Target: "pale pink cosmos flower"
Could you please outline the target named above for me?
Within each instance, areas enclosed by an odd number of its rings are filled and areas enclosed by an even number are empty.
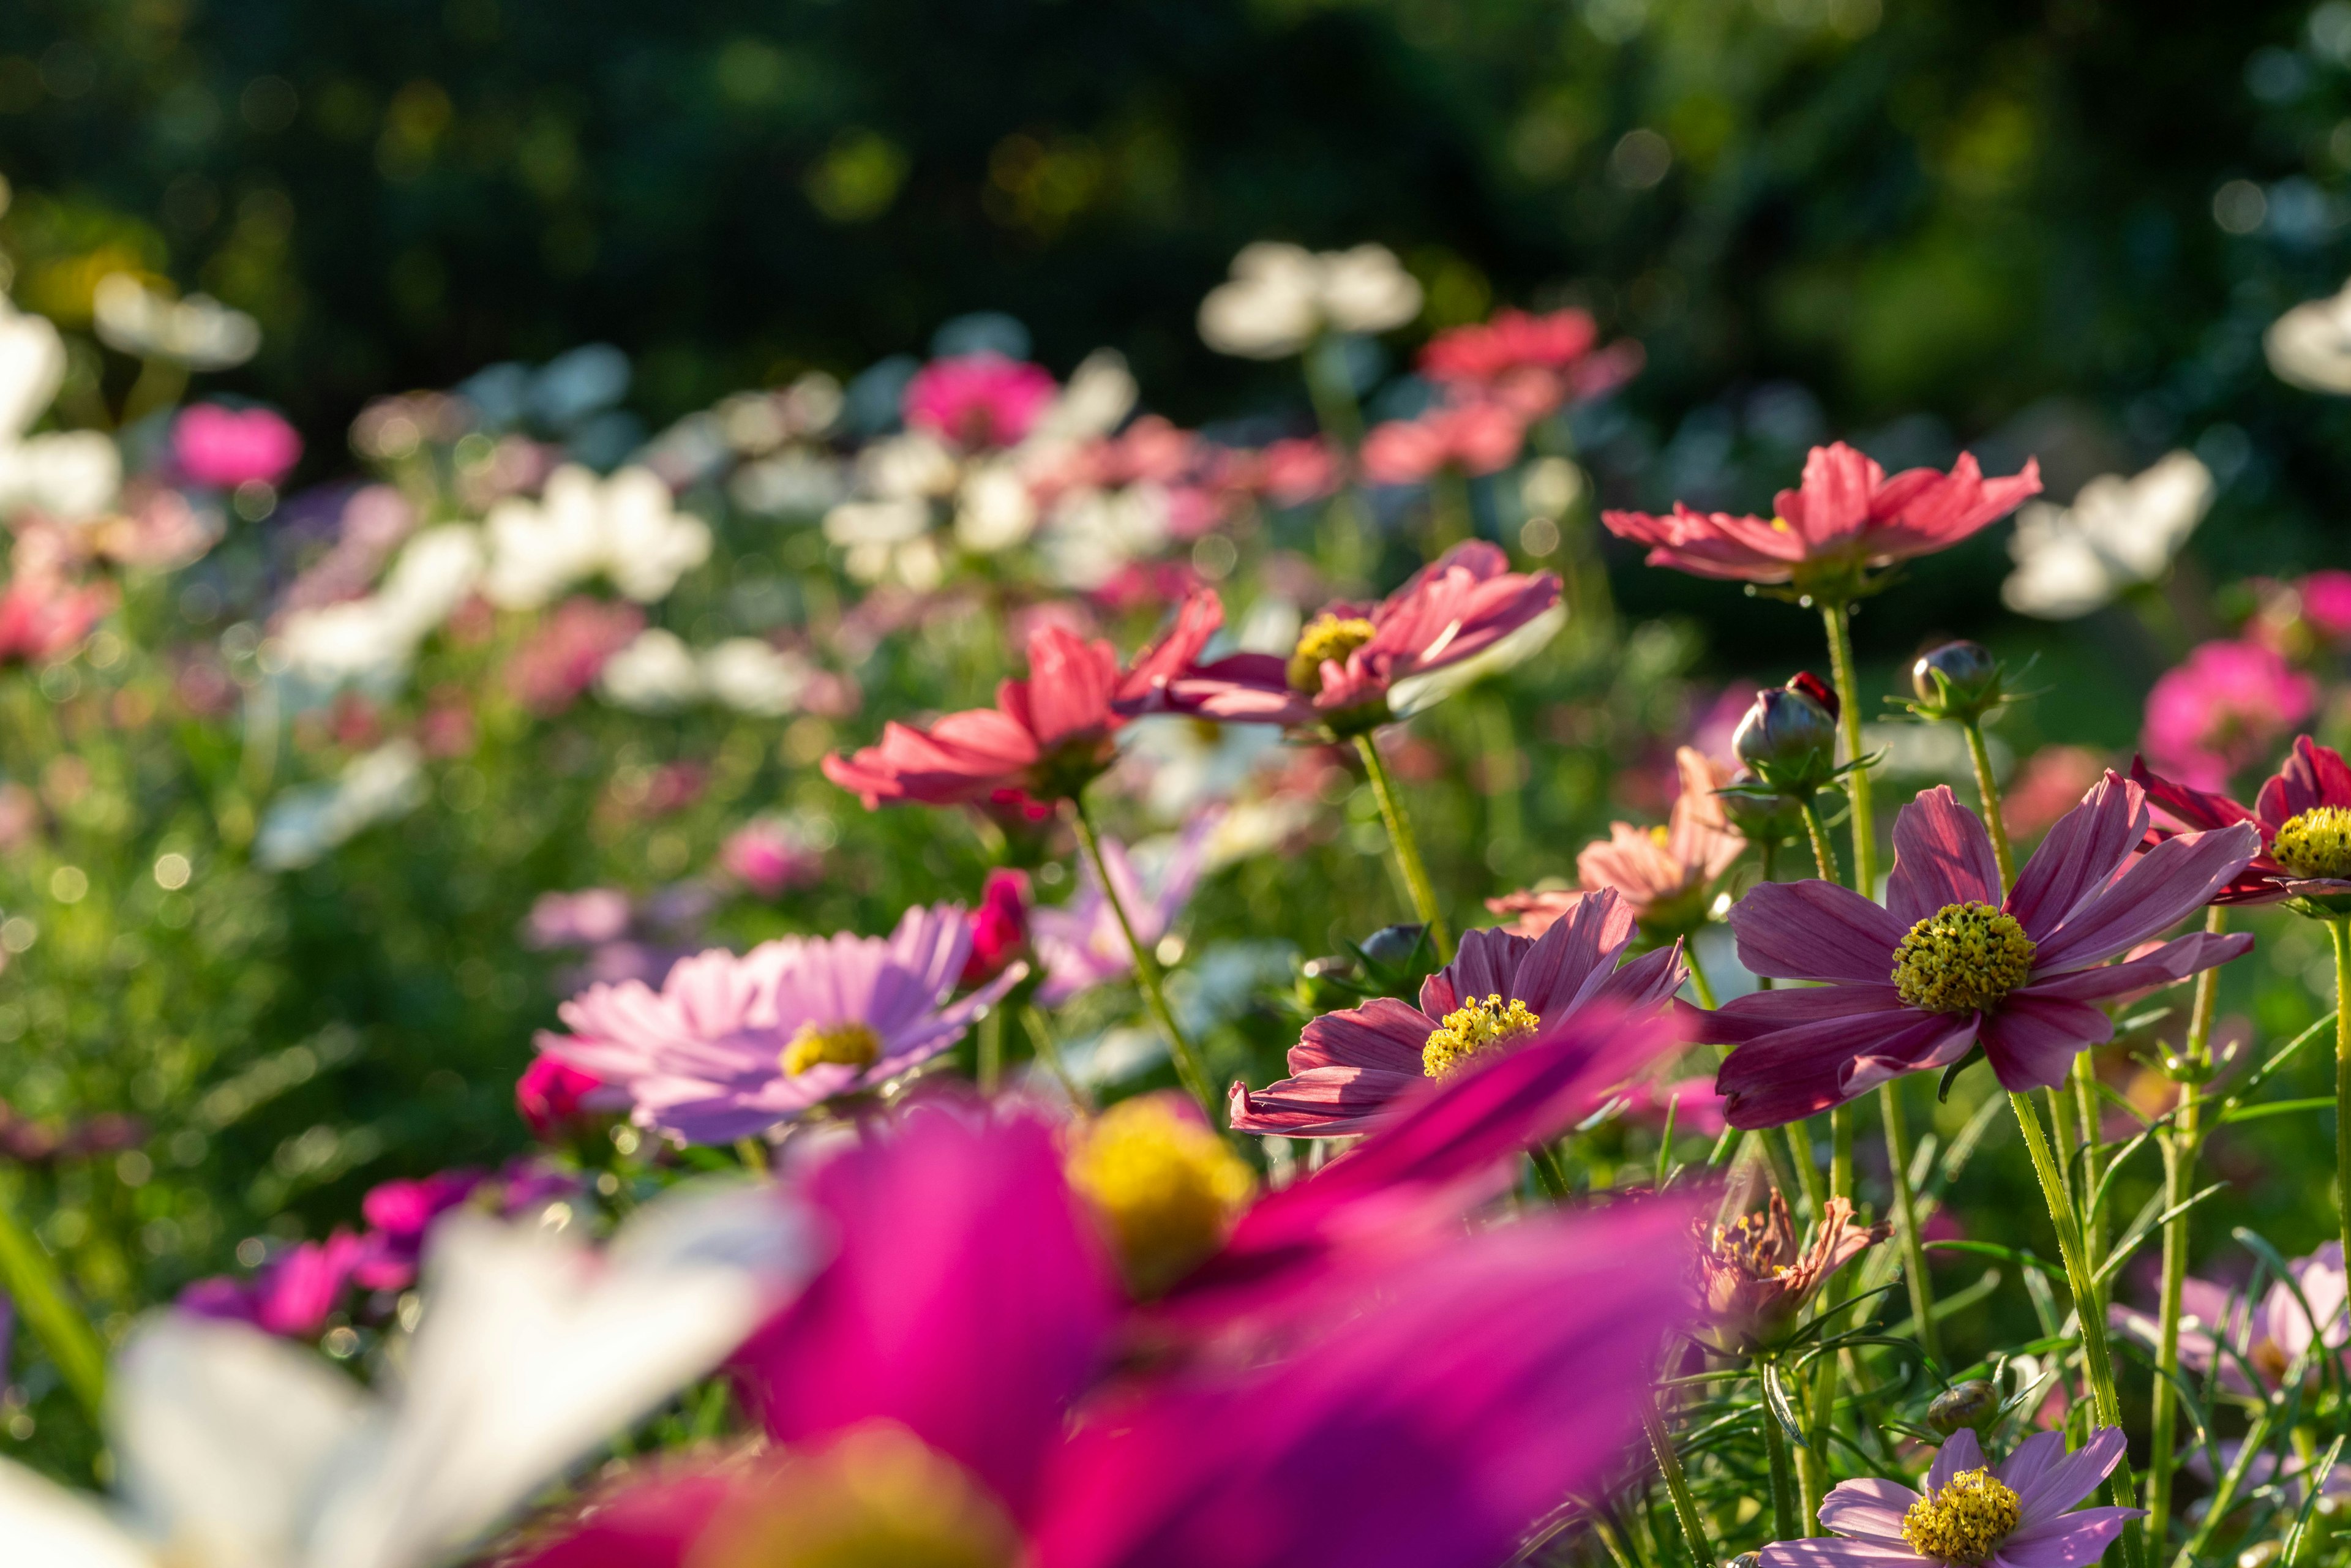
[[[941,435],[969,450],[1002,448],[1019,444],[1051,402],[1058,388],[1050,372],[1038,365],[1012,360],[991,350],[932,361],[914,375],[904,393],[903,411],[907,425]]]
[[[797,825],[784,819],[762,817],[747,822],[729,835],[721,847],[718,859],[722,870],[762,898],[774,899],[791,888],[814,883],[822,874],[823,856]]]
[[[1077,890],[1066,905],[1037,905],[1028,915],[1028,936],[1046,976],[1037,1000],[1054,1008],[1083,991],[1133,973],[1134,954],[1089,861],[1081,865]],[[1119,902],[1134,925],[1136,939],[1149,948],[1165,937],[1191,897],[1205,865],[1207,842],[1223,816],[1213,809],[1196,815],[1149,880],[1138,874],[1124,844],[1105,837],[1101,846]]]
[[[2198,790],[2225,791],[2232,775],[2266,758],[2274,743],[2306,719],[2316,707],[2317,684],[2273,650],[2245,641],[2221,640],[2198,645],[2183,663],[2158,677],[2147,700],[2141,742],[2147,756],[2163,775]]]
[[[172,427],[173,457],[180,471],[195,484],[228,489],[248,483],[276,485],[298,463],[304,446],[299,435],[282,417],[264,408],[232,409],[215,404],[197,404],[183,410]]]
[[[2327,1241],[2311,1254],[2288,1263],[2293,1281],[2275,1281],[2264,1295],[2257,1314],[2241,1293],[2219,1282],[2190,1277],[2182,1281],[2179,1350],[2181,1365],[2200,1376],[2217,1367],[2222,1386],[2241,1395],[2255,1395],[2280,1383],[2292,1366],[2316,1344],[2351,1364],[2344,1348],[2351,1343],[2351,1305],[2340,1241]],[[2112,1325],[2153,1347],[2161,1342],[2158,1318],[2116,1303],[2108,1309]],[[2325,1326],[2314,1331],[2314,1317]]]
[[[20,569],[0,593],[0,664],[47,662],[77,648],[117,601],[114,588],[106,581],[78,585],[54,571]]]

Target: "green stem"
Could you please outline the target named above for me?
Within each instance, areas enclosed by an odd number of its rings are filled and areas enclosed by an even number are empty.
[[[1911,1155],[1906,1113],[1897,1090],[1898,1079],[1879,1085],[1879,1101],[1894,1193],[1896,1213],[1908,1295],[1917,1329],[1916,1337],[1924,1353],[1939,1365],[1943,1360],[1935,1318],[1933,1293],[1909,1176]]]
[[[1365,764],[1395,853],[1421,920],[1426,925],[1438,962],[1449,961],[1452,948],[1451,937],[1400,797],[1373,736],[1367,733],[1355,737],[1357,748]]]
[[[1050,1023],[1038,1008],[1031,1004],[1023,1006],[1020,1016],[1024,1030],[1029,1038],[1033,1053],[1047,1068],[1072,1103],[1081,1111],[1091,1113],[1093,1107],[1092,1098],[1070,1073],[1059,1051],[1058,1040]]]
[[[2099,1425],[2121,1427],[2122,1416],[2108,1344],[2106,1326],[2069,1191],[2032,1100],[2025,1093],[2011,1092],[2009,1097],[2037,1175],[2057,1239],[2080,1330],[2095,1414]],[[2107,1483],[2111,1500],[2117,1507],[2136,1507],[2136,1487],[2126,1455],[2120,1458]],[[2145,1568],[2144,1537],[2135,1525],[2125,1527],[2125,1558],[2130,1568]]]
[[[1338,340],[1325,335],[1308,346],[1302,356],[1301,367],[1317,419],[1327,437],[1351,453],[1361,444],[1365,431],[1362,411],[1347,371],[1343,347]]]
[[[2172,1568],[2189,1568],[2204,1552],[2211,1536],[2234,1508],[2237,1492],[2253,1459],[2265,1448],[2275,1409],[2273,1404],[2264,1402],[2241,1442],[2236,1460],[2221,1477],[2211,1496],[2200,1523],[2173,1562]]]
[[[1548,1145],[1539,1144],[1529,1147],[1528,1154],[1540,1183],[1552,1201],[1557,1203],[1565,1201],[1570,1194],[1569,1186],[1556,1155]]]
[[[2188,1071],[2181,1081],[2173,1129],[2163,1144],[2167,1219],[2164,1226],[2163,1274],[2157,1375],[2150,1390],[2150,1469],[2147,1494],[2149,1535],[2158,1552],[2168,1539],[2173,1468],[2182,1298],[2188,1261],[2190,1215],[2179,1211],[2193,1190],[2201,1134],[2202,1070],[2210,1066],[2210,1039],[2217,1001],[2218,969],[2210,968],[2199,973],[2184,1049]],[[2215,936],[2226,931],[2227,911],[2217,904],[2208,911],[2205,930]]]
[[[1989,751],[1979,721],[1968,720],[1961,723],[1974,769],[1983,820],[1991,839],[2004,892],[2013,885],[2016,874],[2012,847],[2004,823],[2000,794],[1992,770]]]
[[[94,1421],[101,1417],[106,1379],[106,1353],[88,1320],[68,1301],[57,1263],[16,1215],[17,1185],[11,1179],[0,1187],[0,1283],[50,1355],[68,1386]]]
[[[1807,794],[1800,803],[1815,863],[1816,872],[1821,880],[1840,884],[1843,880],[1831,841],[1814,797]]]
[[[1000,1082],[1003,1057],[1003,1032],[1001,1009],[991,1007],[985,1011],[978,1021],[977,1034],[977,1081],[981,1092],[993,1094]]]
[[[1686,1477],[1659,1413],[1654,1389],[1644,1389],[1641,1411],[1642,1420],[1654,1456],[1660,1468],[1695,1568],[1714,1568],[1713,1549]]]
[[[1787,1124],[1784,1129],[1790,1155],[1800,1176],[1805,1198],[1811,1207],[1813,1222],[1818,1223],[1824,1215],[1829,1192],[1815,1158],[1812,1140],[1805,1122],[1798,1121]]]
[[[1715,994],[1697,956],[1694,935],[1683,942],[1682,957],[1687,969],[1694,994],[1699,1006],[1710,1011],[1716,1009],[1718,1005]]]
[[[1213,1125],[1222,1126],[1225,1121],[1198,1054],[1178,1025],[1164,994],[1161,971],[1155,954],[1139,938],[1113,880],[1095,830],[1081,799],[1071,798],[1072,817],[1080,841],[1093,869],[1106,902],[1114,915],[1133,956],[1137,981],[1150,1011],[1166,1037],[1179,1080],[1196,1100]]]
[[[1823,605],[1823,613],[1830,643],[1833,674],[1841,706],[1840,719],[1848,762],[1862,757],[1862,713],[1846,603],[1839,601]],[[1871,787],[1867,769],[1858,768],[1846,777],[1845,785],[1850,803],[1856,887],[1866,897],[1876,896],[1876,845]]]
[[[1786,1435],[1768,1406],[1760,1412],[1767,1452],[1771,1476],[1774,1541],[1794,1541],[1799,1533],[1798,1507]]]

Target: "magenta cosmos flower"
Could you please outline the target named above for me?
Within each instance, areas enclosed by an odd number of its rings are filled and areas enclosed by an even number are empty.
[[[1033,1568],[1489,1568],[1566,1496],[1599,1482],[1624,1451],[1659,1337],[1688,1314],[1679,1265],[1690,1211],[1677,1203],[1623,1207],[1453,1235],[1442,1258],[1311,1293],[1237,1354],[1199,1358],[1118,1377],[1124,1317],[1120,1287],[1082,1197],[1070,1186],[1054,1127],[1035,1119],[927,1105],[819,1167],[807,1195],[837,1242],[831,1262],[737,1361],[773,1447],[750,1462],[687,1469],[608,1496],[574,1534],[524,1559],[533,1568],[632,1568],[701,1563],[935,1562]]]
[[[945,436],[969,451],[1013,446],[1026,435],[1056,394],[1057,387],[1051,373],[1040,366],[987,351],[931,361],[907,382],[902,405],[907,425]]]
[[[2014,1092],[2062,1083],[2078,1050],[2111,1039],[2114,1024],[2098,1002],[2171,982],[2247,952],[2250,936],[2186,936],[2117,966],[2106,961],[2158,936],[2205,904],[2241,871],[2259,845],[2253,830],[2242,825],[2169,840],[2133,860],[2149,824],[2145,791],[2111,771],[2047,835],[2003,899],[1998,864],[1983,824],[1943,786],[1920,793],[1897,817],[1886,907],[1823,880],[1760,883],[1729,913],[1741,961],[1758,976],[1821,982],[1820,986],[1754,992],[1701,1017],[1698,1040],[1735,1046],[1718,1076],[1734,1127],[1776,1126],[1848,1101],[1902,1072],[1954,1065],[1980,1045],[2003,1089]]]
[[[228,488],[249,483],[275,485],[291,470],[301,455],[304,444],[296,430],[279,415],[261,407],[236,410],[215,404],[200,403],[185,409],[174,422],[172,434],[173,456],[181,472],[198,485]]]
[[[1291,1076],[1254,1092],[1237,1082],[1230,1095],[1230,1125],[1235,1132],[1304,1137],[1352,1136],[1382,1124],[1432,1080],[1447,1078],[1481,1054],[1503,1050],[1560,1026],[1583,1008],[1661,1009],[1687,977],[1677,942],[1617,967],[1636,932],[1633,908],[1611,891],[1588,894],[1538,938],[1528,938],[1495,927],[1467,931],[1454,961],[1424,981],[1417,1008],[1392,997],[1322,1015],[1309,1023],[1287,1059]]]
[[[1878,463],[1840,442],[1810,451],[1799,488],[1778,493],[1772,517],[1698,513],[1679,503],[1666,516],[1612,510],[1603,513],[1604,525],[1621,538],[1649,547],[1648,564],[1676,568],[1697,575],[1761,583],[1792,583],[1802,591],[1843,598],[1862,590],[1866,570],[1948,549],[2007,514],[2041,489],[2036,461],[2029,459],[2019,475],[1986,480],[1971,455],[1962,454],[1949,474],[1921,466],[1889,477]]]
[[[832,1098],[874,1089],[951,1047],[981,1011],[1026,974],[1016,965],[985,987],[949,1005],[971,947],[970,925],[959,905],[909,908],[891,937],[785,937],[763,944],[744,956],[716,948],[678,962],[657,992],[637,980],[593,987],[558,1009],[570,1034],[540,1033],[538,1048],[628,1093],[637,1124],[670,1133],[690,1143],[720,1144],[757,1134]]]
[[[2191,830],[2207,831],[2248,823],[2259,833],[2260,852],[2211,902],[2223,904],[2268,903],[2288,898],[2336,899],[2351,893],[2351,769],[2339,753],[2304,736],[2297,738],[2286,764],[2262,785],[2251,810],[2226,796],[2181,784],[2150,771],[2137,758],[2131,774],[2155,806]]]
[[[2142,737],[2145,752],[2164,773],[2199,790],[2225,790],[2232,775],[2269,755],[2275,742],[2310,716],[2317,703],[2317,683],[2294,668],[2275,651],[2252,643],[2222,640],[2200,644],[2179,664],[2158,678],[2147,700]]]
[[[2027,1438],[1997,1468],[1988,1465],[1974,1432],[1962,1428],[1942,1445],[1926,1479],[1923,1494],[1886,1479],[1867,1478],[1840,1482],[1821,1503],[1818,1521],[1836,1536],[1771,1543],[1761,1552],[1762,1568],[2080,1568],[2096,1563],[2129,1520],[2145,1516],[2143,1509],[2107,1507],[2076,1510],[2122,1458],[2126,1444],[2121,1428],[2109,1427],[2095,1429],[2080,1450],[2068,1455],[2062,1432],[2040,1432]]]
[[[1308,622],[1290,654],[1237,653],[1204,664],[1190,664],[1122,706],[1127,712],[1176,712],[1225,721],[1321,727],[1341,736],[1363,733],[1429,705],[1477,675],[1526,658],[1550,639],[1564,618],[1555,573],[1513,574],[1501,549],[1486,541],[1458,545],[1377,604],[1332,603]]]

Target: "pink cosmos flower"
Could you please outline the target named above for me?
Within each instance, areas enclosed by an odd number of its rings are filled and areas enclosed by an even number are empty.
[[[1551,637],[1560,622],[1560,580],[1553,573],[1512,574],[1504,552],[1490,542],[1472,541],[1455,547],[1378,604],[1333,603],[1308,622],[1291,654],[1236,653],[1202,664],[1188,662],[1123,707],[1127,712],[1175,712],[1232,722],[1326,727],[1340,734],[1362,733],[1428,705],[1476,673],[1528,656]]]
[[[1772,517],[1698,513],[1679,504],[1666,517],[1615,510],[1603,512],[1603,523],[1617,536],[1650,548],[1647,561],[1703,576],[1766,583],[1794,582],[1801,591],[1849,595],[1862,587],[1865,571],[1949,548],[2004,516],[2042,488],[2035,460],[2014,476],[1985,480],[1971,455],[1963,453],[1949,475],[1923,466],[1889,477],[1876,462],[1840,442],[1810,452],[1800,488],[1779,492]]]
[[[1507,308],[1484,323],[1461,326],[1437,333],[1424,348],[1417,362],[1422,374],[1447,387],[1475,389],[1509,405],[1528,420],[1542,417],[1566,402],[1582,402],[1605,394],[1638,373],[1646,360],[1640,343],[1625,339],[1596,350],[1597,328],[1588,312],[1572,308],[1538,316]]]
[[[873,1090],[950,1048],[980,1011],[1026,975],[1017,965],[983,988],[948,1004],[971,949],[970,928],[959,905],[909,908],[891,937],[784,937],[763,944],[744,956],[716,948],[677,963],[657,992],[639,981],[594,986],[558,1009],[570,1034],[539,1033],[539,1050],[627,1092],[637,1124],[670,1133],[690,1143],[722,1144],[758,1134],[834,1097]]]
[[[1142,653],[1123,674],[1112,647],[1050,622],[1039,623],[1028,638],[1029,678],[1000,683],[995,707],[947,714],[925,729],[893,722],[886,724],[881,743],[846,758],[836,752],[822,760],[827,778],[861,797],[869,810],[902,801],[937,805],[993,800],[1007,804],[1071,797],[1112,761],[1114,732],[1191,664],[1222,622],[1222,605],[1214,591],[1203,589],[1186,598],[1167,637]]]
[[[571,946],[590,946],[617,940],[628,932],[633,916],[632,903],[626,893],[615,888],[590,888],[569,893],[550,892],[539,894],[523,925],[524,945],[538,950]]]
[[[339,1228],[325,1242],[302,1242],[277,1253],[247,1281],[223,1276],[198,1281],[183,1291],[176,1301],[178,1309],[196,1315],[247,1322],[270,1333],[298,1339],[315,1338],[336,1311],[364,1253],[360,1238]]]
[[[2270,754],[2272,745],[2308,717],[2317,706],[2317,683],[2294,668],[2275,651],[2249,643],[2222,640],[2200,644],[2184,662],[2158,678],[2147,700],[2141,742],[2146,753],[2167,776],[2203,792],[2225,790],[2231,776]]]
[[[823,856],[789,821],[770,817],[757,818],[733,831],[721,846],[717,860],[722,870],[762,898],[774,899],[791,888],[815,883],[822,876]]]
[[[517,1079],[515,1092],[517,1110],[535,1138],[543,1143],[557,1143],[572,1136],[601,1115],[627,1110],[629,1103],[626,1093],[554,1057],[540,1053]]]
[[[527,709],[539,717],[552,717],[567,710],[592,685],[607,663],[644,630],[644,615],[637,607],[578,595],[559,605],[510,658],[503,674],[507,691]]]
[[[929,361],[911,379],[904,393],[903,411],[908,426],[935,433],[968,450],[987,450],[1019,444],[1051,402],[1058,389],[1053,376],[1042,367],[987,351]]]
[[[2210,902],[2220,904],[2271,903],[2288,898],[2330,899],[2351,894],[2351,768],[2339,753],[2304,736],[2296,738],[2286,764],[2262,784],[2252,810],[2225,796],[2180,784],[2148,770],[2143,759],[2135,758],[2131,775],[2155,807],[2195,831],[2249,824],[2258,832],[2260,852]]]
[[[1273,441],[1255,455],[1237,479],[1244,487],[1259,491],[1279,507],[1301,506],[1334,494],[1343,481],[1345,470],[1343,455],[1329,441],[1317,437],[1297,437]]]
[[[1045,1007],[1058,1007],[1080,993],[1134,972],[1134,953],[1089,860],[1080,865],[1077,889],[1066,905],[1040,905],[1029,914],[1029,931],[1045,976],[1037,998]],[[1121,904],[1134,925],[1136,940],[1154,946],[1166,935],[1190,898],[1203,869],[1207,841],[1221,820],[1221,812],[1211,810],[1196,814],[1153,879],[1147,883],[1134,870],[1125,845],[1106,836],[1102,841],[1102,853]]]
[[[1458,405],[1433,407],[1413,421],[1387,421],[1372,429],[1362,444],[1361,460],[1365,476],[1376,485],[1422,484],[1447,466],[1474,476],[1500,471],[1515,460],[1524,441],[1525,423],[1516,413],[1496,402],[1475,402]]]
[[[402,1290],[415,1281],[427,1231],[441,1216],[467,1203],[490,1177],[480,1169],[459,1168],[439,1172],[422,1178],[392,1180],[374,1186],[362,1199],[361,1211],[370,1227],[352,1270],[356,1281],[370,1290]]]
[[[2344,1347],[2351,1343],[2351,1305],[2340,1241],[2328,1241],[2308,1256],[2289,1261],[2292,1281],[2273,1281],[2255,1314],[2241,1293],[2223,1284],[2191,1277],[2183,1281],[2179,1352],[2182,1366],[2201,1376],[2217,1367],[2222,1385],[2240,1395],[2257,1395],[2278,1384],[2292,1365],[2317,1343],[2351,1365]],[[2158,1318],[2116,1303],[2108,1309],[2112,1325],[2153,1347],[2161,1342]],[[2314,1314],[2325,1327],[2314,1333]]]
[[[2322,639],[2338,644],[2351,639],[2351,571],[2327,568],[2306,575],[2295,586],[2304,619]]]
[[[990,871],[984,882],[981,901],[971,915],[971,949],[959,983],[967,987],[979,985],[1001,973],[1029,948],[1029,881],[1026,873],[1016,869],[999,868]]]
[[[1708,1321],[1706,1335],[1727,1354],[1746,1355],[1781,1345],[1796,1324],[1798,1314],[1822,1285],[1849,1260],[1890,1236],[1891,1225],[1855,1226],[1849,1200],[1831,1197],[1808,1245],[1799,1248],[1784,1196],[1775,1189],[1763,1214],[1743,1214],[1728,1226],[1716,1225],[1699,1238],[1699,1285]]]
[[[304,445],[298,433],[281,416],[260,407],[235,410],[219,405],[200,403],[183,410],[172,427],[173,456],[179,470],[195,484],[226,489],[248,483],[276,485],[298,461]]]
[[[53,571],[19,570],[0,593],[0,664],[47,662],[74,650],[115,604],[116,595],[111,583],[76,584]]]
[[[840,1241],[831,1264],[737,1359],[774,1448],[748,1465],[694,1469],[624,1490],[588,1514],[579,1532],[524,1559],[529,1568],[622,1568],[827,1552],[884,1535],[911,1560],[1026,1563],[1037,1568],[1487,1568],[1567,1495],[1600,1480],[1636,1427],[1637,1404],[1659,1336],[1687,1312],[1677,1264],[1688,1210],[1677,1204],[1623,1206],[1472,1233],[1456,1225],[1437,1260],[1322,1276],[1253,1337],[1255,1354],[1212,1357],[1106,1382],[1121,1354],[1122,1292],[1047,1124],[928,1106],[821,1166],[807,1191]]]
[[[1390,1120],[1434,1079],[1447,1078],[1477,1058],[1558,1028],[1581,1009],[1661,1010],[1687,977],[1677,943],[1617,967],[1635,933],[1633,909],[1611,891],[1591,894],[1536,939],[1486,927],[1467,932],[1454,961],[1424,982],[1416,1008],[1394,998],[1374,998],[1358,1008],[1326,1013],[1309,1023],[1287,1058],[1291,1076],[1254,1092],[1237,1082],[1230,1093],[1230,1125],[1235,1132],[1304,1137],[1343,1136],[1364,1133]]]
[[[1771,1543],[1761,1551],[1762,1568],[1948,1568],[1955,1562],[1980,1563],[1987,1568],[2075,1568],[2096,1563],[2129,1520],[2144,1516],[2144,1510],[2113,1507],[2074,1508],[2095,1490],[2125,1455],[2125,1434],[2118,1427],[2096,1428],[2080,1450],[2068,1455],[2063,1432],[2039,1432],[2027,1438],[1997,1468],[1990,1467],[1973,1431],[1963,1427],[1945,1441],[1926,1478],[1923,1495],[1889,1479],[1865,1478],[1841,1482],[1822,1500],[1818,1521],[1836,1536]]]
[[[1753,992],[1701,1017],[1698,1042],[1735,1045],[1718,1076],[1734,1127],[1773,1127],[1845,1102],[1903,1072],[1954,1065],[1980,1045],[2002,1087],[2012,1092],[2060,1084],[2078,1050],[2111,1039],[2115,1024],[2098,1002],[2176,980],[2247,952],[2252,937],[2197,933],[2113,966],[2105,961],[2162,934],[2229,884],[2258,849],[2258,835],[2243,824],[2170,840],[2133,859],[2150,821],[2144,789],[2111,772],[2044,839],[2005,898],[1988,833],[1947,786],[1922,792],[1898,814],[1894,833],[1896,856],[1884,908],[1844,887],[1817,880],[1758,884],[1729,914],[1742,963],[1759,976],[1823,982],[1820,986]]]
[[[1633,910],[1644,933],[1655,938],[1687,933],[1706,922],[1708,891],[1745,849],[1745,841],[1729,821],[1718,790],[1729,782],[1729,774],[1694,747],[1681,747],[1675,755],[1682,787],[1665,827],[1643,830],[1623,821],[1612,823],[1610,840],[1587,846],[1577,857],[1578,876],[1585,891],[1614,890]]]

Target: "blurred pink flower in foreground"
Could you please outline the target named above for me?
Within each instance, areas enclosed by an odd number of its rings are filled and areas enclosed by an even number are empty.
[[[2294,669],[2277,652],[2250,643],[2223,640],[2199,644],[2182,664],[2158,677],[2147,700],[2141,744],[2149,760],[2166,777],[2200,791],[2225,791],[2232,775],[2266,758],[2274,743],[2307,718],[2316,706],[2318,688],[2313,678]]]
[[[729,835],[720,848],[718,859],[721,869],[762,898],[774,899],[791,888],[811,884],[822,874],[822,855],[791,822],[780,818],[762,817],[747,822]]]
[[[1058,388],[1052,375],[1042,367],[987,351],[929,361],[907,383],[902,407],[908,426],[939,434],[971,451],[1010,446],[1021,441],[1052,400]]]
[[[276,485],[298,462],[304,447],[298,434],[280,416],[262,407],[238,410],[202,402],[183,410],[172,428],[173,455],[179,470],[196,484],[228,489],[248,483]]]

